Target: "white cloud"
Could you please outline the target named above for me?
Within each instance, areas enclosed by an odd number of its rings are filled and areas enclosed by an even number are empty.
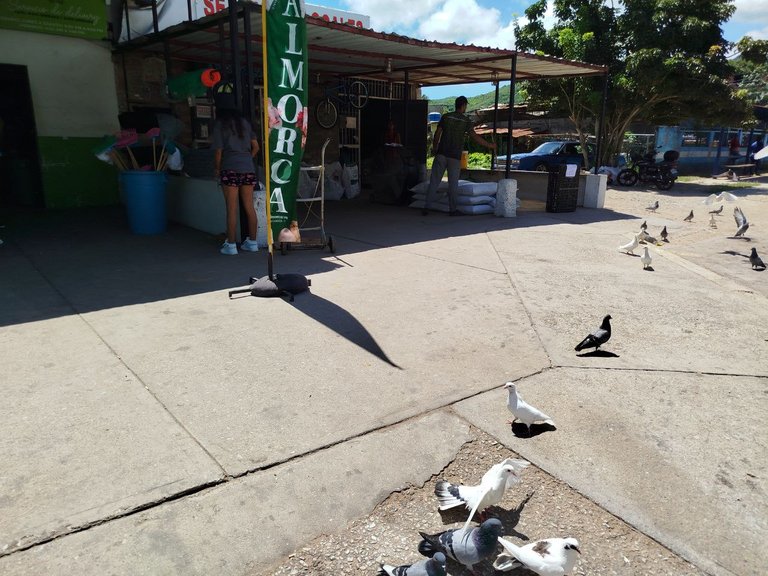
[[[736,11],[731,19],[732,23],[745,23],[759,26],[764,29],[768,27],[768,0],[735,0]]]
[[[410,27],[414,21],[420,21],[436,10],[443,0],[342,0],[349,10],[358,13],[369,15],[371,19],[371,27],[375,30],[387,32]]]

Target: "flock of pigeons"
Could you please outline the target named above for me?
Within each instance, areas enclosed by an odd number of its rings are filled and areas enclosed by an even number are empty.
[[[657,239],[647,232],[647,221],[642,222],[640,232],[634,235],[632,240],[626,244],[618,247],[619,251],[634,255],[634,250],[638,249],[641,244],[645,244],[641,257],[641,261],[644,270],[653,270],[651,266],[652,258],[647,244],[657,244]],[[732,238],[743,238],[749,240],[745,235],[749,228],[750,224],[740,207],[735,205],[733,213],[737,228]],[[730,202],[735,202],[738,197],[728,192],[722,192],[718,194],[711,194],[702,202],[710,206],[715,203]],[[749,259],[753,270],[767,268],[757,252],[756,248],[752,247]],[[709,210],[710,219],[709,224],[711,228],[717,228],[717,221],[715,217],[723,213],[724,207],[723,203],[716,209]],[[659,234],[662,242],[669,242],[667,229],[665,225]],[[646,211],[655,212],[659,209],[659,201],[657,200],[651,205],[646,207]],[[694,218],[694,211],[690,210],[689,214],[682,220],[690,223]]]
[[[461,528],[451,529],[435,534],[419,533],[422,539],[418,545],[418,551],[428,558],[413,564],[396,566],[381,563],[379,576],[446,576],[446,563],[449,558],[475,572],[475,565],[494,556],[499,543],[503,549],[492,564],[497,571],[509,571],[523,567],[541,576],[564,576],[571,574],[581,553],[578,540],[572,537],[543,539],[523,546],[519,546],[501,537],[503,529],[500,519],[487,517],[487,508],[500,504],[506,490],[520,482],[522,473],[529,465],[528,461],[508,458],[490,468],[483,476],[479,484],[474,486],[457,485],[443,480],[437,482],[434,489],[440,511],[463,506],[470,510],[466,523]],[[509,423],[522,422],[530,433],[530,425],[540,422],[554,423],[548,415],[523,400],[513,382],[506,382],[503,387],[508,391],[507,407],[514,417]],[[599,328],[588,334],[575,348],[576,352],[590,347],[597,349],[611,338],[610,315],[606,315]],[[477,511],[481,522],[479,526],[469,527]]]

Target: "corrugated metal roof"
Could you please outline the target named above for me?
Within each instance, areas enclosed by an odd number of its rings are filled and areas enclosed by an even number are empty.
[[[516,75],[517,80],[605,74],[606,68],[595,65],[503,49],[420,40],[396,34],[364,29],[306,16],[310,75],[358,77],[397,82],[403,82],[407,70],[409,83],[426,86],[493,81],[494,77],[502,81],[510,78],[512,58],[517,54]],[[179,24],[153,34],[123,42],[114,49],[118,52],[140,50],[164,54],[164,42],[168,43],[168,53],[171,58],[206,65],[213,65],[231,60],[230,53],[228,10],[198,20]],[[238,31],[240,38],[241,62],[245,61],[244,21],[243,14],[248,12],[252,31],[250,45],[256,69],[261,70],[262,37],[261,10],[257,4],[238,3]]]

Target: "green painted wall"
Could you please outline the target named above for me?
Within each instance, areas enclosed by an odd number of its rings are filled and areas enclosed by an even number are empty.
[[[44,197],[46,209],[54,209],[117,204],[119,200],[118,183],[118,173],[115,168],[97,159],[92,151],[101,143],[102,138],[73,137],[68,138],[52,137],[38,137],[38,145],[40,154]]]

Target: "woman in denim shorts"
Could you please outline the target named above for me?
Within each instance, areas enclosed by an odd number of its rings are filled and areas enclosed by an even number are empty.
[[[226,239],[219,252],[226,255],[235,255],[239,252],[235,243],[238,208],[238,198],[242,202],[247,219],[248,229],[248,236],[241,244],[240,249],[253,252],[258,251],[257,236],[257,218],[253,201],[253,191],[257,181],[254,158],[259,153],[259,145],[255,134],[249,122],[235,109],[223,108],[217,110],[217,119],[213,129],[213,148],[215,152],[215,164],[216,178],[220,181],[226,204]]]

